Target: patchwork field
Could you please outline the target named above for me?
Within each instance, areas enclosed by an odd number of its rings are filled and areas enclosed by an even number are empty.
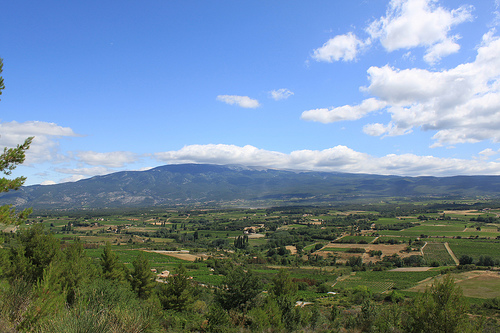
[[[457,284],[462,288],[464,296],[478,298],[491,298],[500,296],[500,272],[484,271],[472,271],[456,274],[451,274]],[[412,291],[423,292],[435,282],[435,279],[428,279],[407,290]],[[441,275],[435,278],[440,279]]]
[[[425,260],[428,265],[431,265],[432,263],[436,263],[440,265],[455,265],[456,263],[447,250],[445,245],[446,243],[426,243],[422,250]]]
[[[406,252],[407,244],[397,244],[393,245],[385,244],[359,244],[337,243],[328,244],[316,253],[326,256],[329,254],[334,253],[338,258],[341,262],[345,262],[349,257],[354,256],[361,256],[364,262],[374,262],[380,260],[380,257],[385,256],[389,256],[396,254],[403,258],[416,253],[412,252]],[[350,249],[355,249],[357,248],[365,250],[365,253],[361,254],[346,252]],[[382,256],[376,256],[370,257],[369,252],[372,251],[382,251]]]

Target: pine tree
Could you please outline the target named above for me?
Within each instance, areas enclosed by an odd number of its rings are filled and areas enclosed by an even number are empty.
[[[171,309],[180,312],[185,311],[187,307],[193,300],[193,287],[186,270],[184,266],[180,265],[172,275],[168,278],[166,283],[161,285],[160,290],[159,298],[164,309]]]
[[[108,242],[106,242],[106,245],[101,256],[101,262],[100,262],[103,272],[103,277],[106,279],[116,281],[116,282],[123,281],[124,279],[125,268],[123,264],[119,262],[118,255],[111,250],[111,244]]]
[[[133,262],[133,270],[130,277],[130,280],[132,288],[141,299],[148,299],[153,290],[154,286],[154,276],[150,269],[150,265],[148,260],[142,252],[136,257],[136,258]]]

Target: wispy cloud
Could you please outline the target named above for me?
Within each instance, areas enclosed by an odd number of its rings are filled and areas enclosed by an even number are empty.
[[[295,94],[293,92],[285,88],[283,88],[279,89],[270,91],[270,97],[277,101],[280,100],[284,100]]]
[[[118,168],[122,167],[127,164],[139,161],[140,156],[131,152],[121,151],[110,152],[102,153],[91,151],[83,151],[75,153],[79,161],[91,165],[99,165],[114,168]]]
[[[360,105],[352,106],[348,105],[327,109],[328,108],[323,108],[305,111],[302,114],[301,119],[309,121],[316,121],[324,123],[329,123],[347,120],[356,120],[361,118],[371,112],[379,110],[385,107],[387,103],[374,98],[370,98],[363,101]]]
[[[258,100],[253,99],[247,96],[229,95],[217,95],[217,100],[225,103],[230,105],[234,105],[235,104],[241,107],[246,108],[256,108],[260,106]]]

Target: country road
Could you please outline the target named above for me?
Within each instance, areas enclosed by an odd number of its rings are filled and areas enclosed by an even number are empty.
[[[444,243],[445,247],[452,258],[455,262],[457,266],[460,264],[459,261],[449,246],[448,242],[446,242]]]

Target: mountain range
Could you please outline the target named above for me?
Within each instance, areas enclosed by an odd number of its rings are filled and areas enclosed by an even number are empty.
[[[307,171],[293,171],[229,165],[194,164],[162,165],[146,171],[124,171],[77,181],[52,185],[36,185],[28,186],[0,195],[0,205],[11,204],[17,207],[32,207],[36,209],[85,209],[163,206],[167,207],[190,206],[238,206],[242,207],[299,204],[320,204],[363,201],[377,201],[395,197],[413,199],[434,198],[449,199],[500,198],[500,176],[411,177]]]

